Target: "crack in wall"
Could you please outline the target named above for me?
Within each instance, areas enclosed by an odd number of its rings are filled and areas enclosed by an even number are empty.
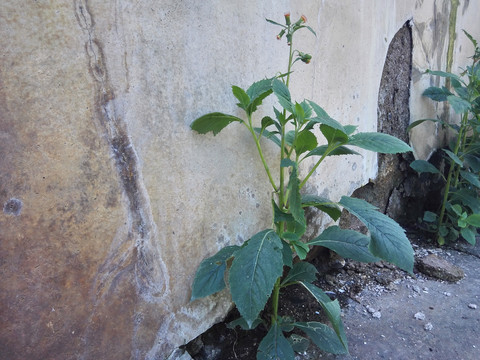
[[[147,192],[143,184],[141,174],[138,167],[138,159],[133,145],[128,135],[127,125],[123,119],[119,105],[109,79],[102,43],[95,34],[95,22],[88,7],[87,0],[75,0],[75,15],[78,23],[86,36],[85,51],[89,62],[88,67],[95,85],[95,106],[98,120],[104,133],[103,135],[109,146],[127,207],[127,221],[128,235],[115,235],[112,241],[110,251],[103,264],[99,267],[94,286],[94,308],[109,295],[113,292],[123,274],[134,266],[135,285],[137,292],[147,304],[157,304],[168,296],[168,274],[160,255],[160,251],[153,242],[156,237],[156,227],[154,223]],[[132,354],[138,354],[142,352],[141,337],[144,316],[144,312],[149,313],[148,306],[136,304],[135,319],[133,325]],[[169,301],[163,301],[164,312],[171,314]]]

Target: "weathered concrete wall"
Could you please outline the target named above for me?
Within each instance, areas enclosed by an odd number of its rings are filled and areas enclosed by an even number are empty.
[[[230,306],[227,293],[189,303],[190,287],[196,267],[202,259],[228,244],[238,244],[270,223],[270,191],[256,153],[245,130],[233,124],[218,136],[201,136],[190,131],[189,124],[199,115],[215,110],[236,113],[230,85],[248,86],[254,81],[286,69],[287,46],[282,42],[272,41],[278,30],[264,21],[264,17],[282,19],[284,11],[291,10],[293,19],[305,14],[319,35],[317,39],[306,32],[297,48],[311,51],[314,59],[311,65],[297,67],[291,89],[295,99],[309,98],[322,105],[337,120],[358,125],[361,131],[376,130],[378,93],[389,42],[406,21],[413,19],[414,71],[412,94],[412,118],[434,108],[417,97],[427,81],[417,75],[426,68],[443,68],[449,1],[281,1],[122,1],[37,1],[23,2],[5,0],[0,3],[0,202],[4,209],[0,214],[0,358],[27,359],[164,359],[174,348],[199,334],[224,315]],[[365,157],[344,159],[342,163],[328,162],[306,189],[337,199],[376,177],[376,157],[365,153]],[[466,28],[474,35],[480,33],[475,17],[479,4],[465,1],[460,10],[456,29]],[[459,38],[457,68],[471,49]],[[276,158],[275,147],[266,145],[268,160]],[[328,221],[320,218],[312,221],[319,227]],[[271,102],[262,107],[268,113]]]

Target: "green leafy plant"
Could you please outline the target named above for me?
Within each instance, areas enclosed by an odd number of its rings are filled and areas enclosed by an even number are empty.
[[[436,234],[437,241],[440,245],[457,240],[460,235],[471,244],[475,245],[475,236],[480,225],[480,201],[479,197],[480,181],[479,177],[480,165],[480,48],[474,38],[466,32],[465,33],[475,47],[475,52],[472,58],[472,64],[466,68],[460,76],[448,72],[436,71],[427,71],[429,74],[446,78],[451,85],[452,90],[445,86],[441,87],[430,87],[425,90],[423,95],[437,102],[447,102],[460,117],[460,124],[454,124],[438,119],[424,119],[416,121],[409,126],[409,130],[426,121],[438,122],[453,135],[453,140],[447,148],[442,149],[448,166],[448,171],[446,175],[428,161],[422,160],[414,160],[410,166],[419,173],[430,173],[437,174],[442,177],[445,183],[442,196],[442,201],[438,212],[425,211],[422,221],[428,230]]]
[[[316,279],[316,268],[304,260],[312,247],[321,246],[331,249],[344,257],[364,262],[372,262],[384,259],[409,272],[413,270],[413,251],[403,229],[394,221],[363,200],[344,196],[337,202],[315,195],[304,194],[301,190],[327,156],[350,155],[360,155],[352,148],[358,148],[385,153],[394,153],[411,151],[410,147],[399,139],[385,134],[356,132],[356,126],[342,124],[330,117],[324,109],[309,99],[299,102],[293,100],[289,90],[290,77],[293,64],[298,61],[310,63],[311,55],[293,49],[293,37],[298,30],[306,28],[315,35],[314,30],[305,25],[306,18],[302,16],[297,22],[291,23],[289,14],[285,14],[285,25],[266,19],[270,23],[281,27],[278,40],[285,35],[289,49],[288,67],[285,73],[253,83],[247,90],[232,85],[232,93],[238,101],[237,106],[244,111],[245,118],[216,112],[207,114],[195,120],[191,125],[192,129],[202,134],[211,132],[215,135],[231,123],[237,123],[245,127],[251,135],[273,191],[271,202],[272,214],[272,228],[263,230],[254,235],[241,246],[227,246],[213,256],[202,261],[195,276],[192,292],[192,300],[210,295],[225,288],[224,275],[228,273],[228,282],[232,298],[242,317],[231,324],[250,329],[262,323],[270,330],[258,346],[257,359],[294,359],[294,351],[304,347],[308,340],[298,335],[287,335],[295,328],[301,331],[319,347],[325,351],[337,354],[348,353],[347,342],[340,315],[340,307],[337,300],[332,300],[318,287],[313,284]],[[295,284],[300,284],[317,300],[330,321],[330,326],[319,322],[300,322],[278,315],[280,291]],[[329,227],[313,240],[305,243],[302,238],[307,228],[305,209],[309,207],[314,207],[326,213],[335,221],[339,219],[342,207],[359,218],[369,230],[368,235],[334,226]],[[279,170],[278,181],[274,178],[261,147],[264,141],[273,141],[279,148],[278,166]],[[274,117],[265,116],[255,125],[253,115],[264,99],[271,94],[275,95],[280,108],[273,107]],[[315,158],[314,167],[302,178],[299,170],[303,160]],[[262,312],[271,297],[271,310]],[[318,137],[320,133],[326,140],[319,146]]]

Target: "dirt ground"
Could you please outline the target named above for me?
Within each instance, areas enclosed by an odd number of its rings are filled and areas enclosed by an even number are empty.
[[[303,353],[296,356],[296,360],[330,359],[335,360],[392,359],[473,360],[480,359],[480,245],[440,249],[419,238],[417,234],[409,233],[417,259],[432,253],[460,267],[465,273],[465,277],[456,284],[428,277],[415,269],[413,277],[387,263],[364,264],[348,261],[339,269],[332,269],[319,275],[316,284],[340,301],[343,313],[343,320],[349,344],[350,355],[336,356],[324,353],[312,345]],[[247,332],[240,329],[230,329],[225,325],[239,316],[233,311],[222,324],[218,324],[188,345],[187,350],[194,360],[255,360],[257,346],[267,331],[260,326],[256,330]],[[324,321],[320,308],[302,288],[290,287],[287,293],[282,294],[280,312],[301,321]],[[314,259],[313,263],[322,271],[322,264]]]

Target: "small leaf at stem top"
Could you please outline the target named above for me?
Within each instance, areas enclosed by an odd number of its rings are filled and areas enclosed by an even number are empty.
[[[241,102],[237,104],[240,108],[241,108],[246,111],[248,106],[250,103],[250,98],[246,93],[244,90],[237,86],[233,85],[232,88],[232,92],[235,97]]]

